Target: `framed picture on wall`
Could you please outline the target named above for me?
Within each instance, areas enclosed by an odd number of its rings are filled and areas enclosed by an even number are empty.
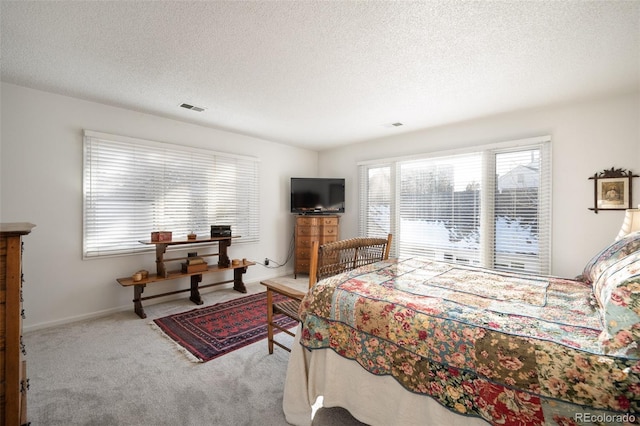
[[[625,210],[631,208],[632,203],[631,196],[631,188],[632,178],[638,176],[624,169],[616,169],[612,169],[597,173],[588,179],[594,179],[594,207],[589,209],[596,213],[600,210]]]
[[[630,208],[629,197],[629,178],[604,178],[597,181],[597,201],[599,209],[623,209]]]

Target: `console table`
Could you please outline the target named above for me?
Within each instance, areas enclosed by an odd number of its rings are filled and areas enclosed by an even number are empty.
[[[216,237],[192,240],[181,240],[154,242],[150,241],[140,241],[140,243],[155,246],[156,256],[156,274],[151,274],[146,278],[135,282],[132,277],[117,278],[117,282],[124,287],[134,286],[134,312],[141,318],[147,318],[142,305],[144,300],[190,291],[190,300],[199,305],[203,304],[199,290],[204,288],[234,282],[233,289],[242,293],[247,292],[241,276],[247,271],[247,267],[256,263],[245,260],[236,265],[232,264],[226,251],[231,244],[232,239],[239,238],[239,236],[232,237]],[[166,251],[169,246],[187,249],[196,246],[205,247],[218,244],[218,253],[203,254],[197,257],[219,256],[217,264],[208,265],[208,270],[188,273],[180,270],[169,271],[164,263],[182,260],[186,261],[188,257],[165,258]],[[173,291],[144,297],[142,295],[147,284],[181,278],[190,277],[191,283],[190,288]],[[201,286],[200,283],[204,274],[219,272],[233,270],[234,274],[234,280],[221,281]]]

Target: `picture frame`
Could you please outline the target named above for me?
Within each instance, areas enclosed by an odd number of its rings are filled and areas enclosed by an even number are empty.
[[[597,205],[599,209],[623,209],[630,205],[629,202],[629,193],[628,178],[604,178],[597,181]]]
[[[631,186],[633,177],[639,177],[631,172],[624,169],[618,169],[612,168],[595,174],[588,179],[594,180],[594,208],[588,208],[596,213],[601,210],[623,210],[630,209],[632,205],[632,195]]]

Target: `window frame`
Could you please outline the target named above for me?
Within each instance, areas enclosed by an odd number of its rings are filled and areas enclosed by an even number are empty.
[[[138,241],[149,240],[152,231],[172,231],[174,238],[186,238],[186,233],[193,232],[201,236],[210,234],[210,225],[230,225],[234,235],[240,235],[239,243],[256,242],[260,240],[259,188],[260,174],[260,160],[254,157],[223,153],[211,150],[85,130],[83,136],[83,231],[82,256],[83,260],[132,255],[154,250]],[[118,230],[117,221],[126,226]],[[125,218],[118,217],[121,211]]]
[[[394,234],[391,255],[397,256],[399,246],[402,240],[399,209],[400,203],[400,164],[411,161],[426,160],[478,153],[482,154],[482,188],[495,188],[495,156],[502,153],[521,151],[529,149],[540,149],[540,193],[538,201],[538,224],[541,237],[538,250],[539,269],[530,273],[549,274],[551,270],[551,224],[552,180],[551,136],[542,136],[483,145],[467,148],[432,152],[400,157],[395,157],[359,162],[358,166],[359,208],[359,235],[374,236],[388,232]],[[387,231],[382,229],[373,230],[368,220],[368,170],[389,167],[390,185],[389,201],[390,227]],[[494,206],[495,192],[484,189],[480,193],[481,209],[480,220],[481,228],[479,260],[482,267],[495,268],[495,225],[490,225],[495,218]],[[505,270],[518,271],[511,268],[500,268]]]

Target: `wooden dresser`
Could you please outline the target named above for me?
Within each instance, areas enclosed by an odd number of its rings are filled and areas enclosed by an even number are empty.
[[[28,384],[26,377],[26,366],[25,353],[22,341],[22,236],[29,234],[34,225],[29,223],[1,223],[0,228],[0,426],[14,426],[27,424],[26,395]]]
[[[311,246],[313,241],[319,241],[320,245],[330,242],[338,241],[339,235],[339,216],[335,215],[302,215],[296,217],[295,234],[295,254],[294,277],[299,273],[309,274],[309,270],[311,253]]]

